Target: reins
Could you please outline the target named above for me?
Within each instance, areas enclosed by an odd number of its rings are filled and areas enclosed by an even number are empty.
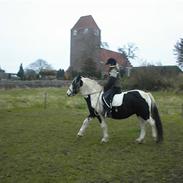
[[[96,109],[97,105],[99,102],[100,96],[103,90],[102,88],[100,91],[93,92],[82,96],[88,96],[93,95],[97,93],[99,93],[99,95],[97,99],[96,104],[94,108],[94,109]],[[98,114],[96,110],[95,110],[94,111],[95,115],[98,116]]]
[[[102,88],[100,91],[92,92],[93,93],[81,94],[84,96],[93,95],[97,93],[101,93],[102,92]]]

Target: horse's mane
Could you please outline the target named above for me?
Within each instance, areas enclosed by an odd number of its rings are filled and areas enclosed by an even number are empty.
[[[97,90],[101,90],[102,88],[102,86],[95,80],[89,78],[83,77],[82,78],[83,82],[89,87],[92,89]]]

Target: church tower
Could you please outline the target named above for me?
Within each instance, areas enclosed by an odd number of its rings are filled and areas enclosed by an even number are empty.
[[[101,35],[101,31],[99,28],[91,15],[87,15],[89,16],[82,16],[76,23],[71,30],[71,34],[70,61],[70,67],[75,71],[80,72],[82,69],[83,65],[87,62],[95,62],[96,65],[99,70],[100,66],[100,51]]]

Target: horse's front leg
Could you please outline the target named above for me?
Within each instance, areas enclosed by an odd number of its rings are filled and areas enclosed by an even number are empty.
[[[90,122],[93,118],[89,116],[83,121],[83,123],[77,135],[77,136],[81,137],[85,134],[84,133]]]
[[[108,132],[108,127],[105,121],[105,119],[102,115],[101,118],[101,123],[100,124],[103,131],[103,137],[101,141],[101,143],[109,142],[108,141],[109,137]]]

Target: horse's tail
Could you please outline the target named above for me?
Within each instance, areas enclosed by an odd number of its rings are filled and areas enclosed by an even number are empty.
[[[161,142],[162,140],[163,142],[163,128],[161,120],[157,106],[155,102],[155,100],[151,93],[148,93],[151,99],[151,113],[153,120],[154,118],[157,134],[157,143]]]

